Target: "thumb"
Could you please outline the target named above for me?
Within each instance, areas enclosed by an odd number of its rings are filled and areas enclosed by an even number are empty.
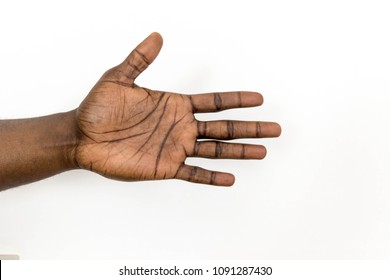
[[[121,64],[117,66],[119,71],[124,74],[124,79],[128,82],[133,83],[136,78],[153,62],[162,48],[163,40],[160,34],[156,32],[151,34],[138,45]]]

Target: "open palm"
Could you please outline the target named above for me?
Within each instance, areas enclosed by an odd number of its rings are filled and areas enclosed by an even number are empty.
[[[213,141],[198,141],[198,139],[227,139],[261,137],[275,137],[280,135],[280,127],[277,123],[265,122],[222,121],[203,122],[195,120],[194,113],[211,112],[232,108],[262,105],[262,95],[252,92],[235,92],[186,95],[151,90],[137,86],[134,81],[156,58],[162,46],[162,37],[157,33],[152,33],[119,65],[107,71],[94,87],[77,110],[77,122],[80,133],[75,157],[80,167],[89,169],[109,178],[125,180],[180,179],[198,183],[226,186],[234,184],[234,178],[232,174],[206,170],[199,167],[185,165],[186,157],[194,156],[212,158],[262,159],[266,152],[264,146]]]

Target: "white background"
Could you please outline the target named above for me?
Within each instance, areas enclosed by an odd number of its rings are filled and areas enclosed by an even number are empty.
[[[267,145],[268,157],[262,161],[206,160],[192,159],[187,162],[207,168],[231,172],[237,176],[233,188],[217,188],[178,181],[125,183],[112,181],[86,171],[72,171],[32,184],[0,193],[0,254],[18,254],[21,259],[381,259],[390,257],[390,195],[389,148],[390,62],[390,10],[384,1],[94,1],[88,3],[80,1],[1,1],[0,9],[0,118],[19,118],[45,115],[76,108],[103,72],[118,63],[150,32],[159,31],[164,37],[164,48],[154,63],[136,82],[149,88],[188,93],[236,90],[255,90],[263,93],[265,100],[263,107],[198,116],[201,120],[224,119],[262,120],[278,121],[284,127],[280,139],[265,139],[246,141]]]

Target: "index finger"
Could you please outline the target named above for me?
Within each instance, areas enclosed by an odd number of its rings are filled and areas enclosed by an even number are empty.
[[[256,92],[240,91],[235,92],[231,92],[195,94],[188,96],[191,102],[194,114],[195,113],[215,112],[228,109],[249,107],[258,106],[263,103],[263,98],[261,94]]]

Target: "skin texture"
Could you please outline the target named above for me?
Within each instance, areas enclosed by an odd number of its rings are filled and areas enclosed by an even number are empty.
[[[265,148],[260,145],[229,143],[218,141],[243,138],[278,137],[281,132],[280,125],[272,122],[249,122],[228,120],[204,122],[196,120],[194,113],[215,112],[227,109],[257,106],[262,104],[263,98],[259,93],[242,91],[238,92],[213,93],[188,95],[152,90],[135,85],[135,80],[156,58],[162,46],[162,37],[157,33],[153,33],[139,44],[121,64],[107,71],[91,90],[78,109],[65,113],[25,120],[0,120],[0,189],[5,189],[38,180],[66,170],[81,168],[90,170],[109,178],[128,181],[139,180],[180,179],[196,183],[224,186],[230,186],[235,182],[232,174],[207,170],[185,164],[186,157],[193,157],[243,159],[262,159],[266,154]]]

